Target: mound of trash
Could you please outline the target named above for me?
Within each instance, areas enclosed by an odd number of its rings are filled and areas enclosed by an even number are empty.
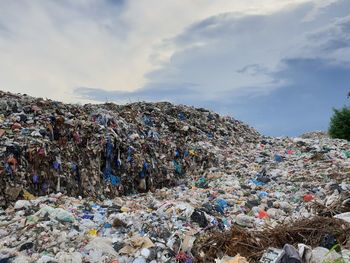
[[[167,103],[136,103],[125,105],[117,105],[110,103],[99,105],[74,105],[22,95],[0,92],[0,150],[1,206],[5,206],[23,196],[23,190],[37,196],[58,192],[71,196],[112,197],[146,191],[164,187],[171,187],[190,176],[202,174],[212,167],[218,167],[226,161],[222,149],[227,148],[232,149],[232,154],[244,155],[244,151],[236,150],[245,148],[252,142],[256,143],[260,136],[256,131],[241,122],[229,117],[222,117],[208,110]]]
[[[233,263],[259,262],[264,263],[350,263],[350,145],[348,141],[331,139],[322,133],[311,133],[299,138],[261,136],[255,130],[240,122],[228,117],[222,117],[210,111],[166,103],[137,103],[126,105],[105,104],[99,105],[73,105],[7,93],[0,93],[0,142],[1,147],[0,182],[2,201],[0,212],[0,262],[19,263],[35,262],[40,263],[192,263],[196,262]]]

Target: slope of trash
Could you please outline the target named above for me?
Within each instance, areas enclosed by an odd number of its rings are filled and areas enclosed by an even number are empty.
[[[321,133],[310,133],[300,138],[277,138],[261,136],[253,129],[234,119],[220,116],[210,111],[184,106],[175,106],[169,103],[138,103],[121,106],[113,104],[93,105],[72,105],[7,93],[0,93],[0,127],[1,157],[0,172],[2,202],[0,212],[0,262],[73,262],[137,263],[178,262],[205,262],[228,263],[264,262],[287,263],[350,262],[350,147],[347,141],[331,139]]]
[[[243,155],[246,142],[256,142],[260,136],[256,131],[240,122],[229,117],[223,117],[204,109],[197,109],[185,106],[176,106],[169,103],[137,103],[119,106],[114,104],[92,105],[71,105],[49,100],[37,99],[32,97],[0,92],[0,153],[2,161],[0,165],[2,194],[0,198],[0,205],[5,206],[17,199],[23,189],[35,195],[43,195],[55,192],[61,192],[70,196],[113,197],[151,190],[157,188],[173,186],[190,175],[205,173],[209,167],[219,167],[218,163],[224,161],[222,148],[229,147],[234,155]]]

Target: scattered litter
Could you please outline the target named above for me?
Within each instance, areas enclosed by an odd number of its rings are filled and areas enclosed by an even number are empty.
[[[123,105],[109,103],[98,105],[74,105],[0,91],[0,262],[79,262],[137,263],[176,262],[183,263],[200,262],[235,263],[258,262],[297,262],[308,263],[319,262],[320,258],[349,261],[350,181],[350,146],[348,141],[331,139],[322,133],[310,133],[297,138],[263,136],[247,125],[231,117],[224,117],[205,109],[167,103],[149,103],[141,102]]]

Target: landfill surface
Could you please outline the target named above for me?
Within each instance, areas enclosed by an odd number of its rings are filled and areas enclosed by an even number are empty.
[[[247,125],[231,117],[224,117],[205,109],[171,104],[166,102],[152,103],[141,102],[124,105],[109,103],[98,105],[76,105],[0,91],[0,263],[11,262],[21,263],[30,262],[102,262],[107,263],[208,262],[225,263],[266,262],[287,263],[350,262],[350,146],[348,141],[331,139],[323,132],[308,133],[298,138],[263,136]]]

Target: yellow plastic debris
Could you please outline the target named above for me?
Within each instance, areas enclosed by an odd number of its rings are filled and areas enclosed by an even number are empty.
[[[32,200],[36,199],[36,197],[27,191],[25,190],[23,190],[23,196],[25,200]]]
[[[97,230],[96,229],[92,229],[88,231],[88,234],[92,236],[97,236]]]
[[[131,210],[129,208],[125,207],[121,207],[121,211],[124,212],[128,212]]]
[[[190,157],[191,156],[197,156],[196,152],[193,150],[189,150]]]
[[[216,258],[215,263],[249,263],[245,257],[241,257],[238,253],[235,257],[224,256],[221,260]]]

